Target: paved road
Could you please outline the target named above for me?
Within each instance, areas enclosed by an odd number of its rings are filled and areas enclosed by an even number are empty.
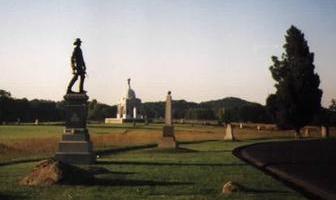
[[[325,199],[336,200],[336,139],[324,139],[320,140],[302,140],[278,142],[271,142],[255,144],[241,147],[234,150],[234,155],[281,180],[287,183],[291,186],[312,198],[313,199]]]

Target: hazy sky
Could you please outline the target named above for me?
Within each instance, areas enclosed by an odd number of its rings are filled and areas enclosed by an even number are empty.
[[[271,55],[281,56],[285,31],[293,24],[304,32],[311,51],[315,53],[316,72],[319,74],[323,91],[323,105],[329,105],[331,98],[336,98],[335,58],[336,54],[336,0],[283,0],[279,1],[269,0],[242,1],[214,0],[166,0],[74,1],[70,0],[46,1],[0,0],[0,88],[10,91],[14,97],[31,99],[35,98],[57,100],[61,100],[65,93],[67,84],[71,78],[70,57],[73,50],[73,42],[78,36],[83,40],[82,48],[89,76],[85,86],[90,98],[109,104],[116,104],[121,96],[126,93],[127,78],[131,78],[136,95],[144,101],[154,101],[163,100],[168,90],[172,91],[173,98],[199,102],[231,96],[239,97],[264,104],[267,96],[274,91],[274,82],[269,71]]]

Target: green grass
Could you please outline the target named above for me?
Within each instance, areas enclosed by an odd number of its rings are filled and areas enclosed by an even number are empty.
[[[252,142],[229,142],[216,141],[210,142],[183,144],[181,146],[182,150],[176,151],[160,151],[155,148],[130,151],[111,155],[101,158],[95,166],[107,169],[108,173],[95,175],[98,180],[94,185],[60,185],[45,187],[26,187],[17,185],[18,180],[31,171],[36,162],[0,166],[0,199],[51,199],[119,199],[148,199],[152,200],[161,199],[173,200],[182,199],[259,199],[304,199],[304,197],[256,169],[246,164],[235,157],[231,153],[232,149],[238,146],[251,143]],[[247,188],[243,191],[230,195],[221,195],[222,186],[229,180],[236,182]]]

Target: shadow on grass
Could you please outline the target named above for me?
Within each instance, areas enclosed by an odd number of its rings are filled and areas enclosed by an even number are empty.
[[[128,165],[140,165],[159,166],[196,166],[201,167],[199,166],[210,167],[228,167],[243,166],[247,166],[247,164],[243,163],[201,163],[182,163],[164,162],[150,162],[132,161],[98,161],[97,164],[109,164]]]
[[[33,162],[36,162],[50,158],[48,157],[42,157],[40,158],[29,159],[17,160],[11,161],[0,163],[0,167],[3,166],[18,164]]]
[[[190,182],[171,182],[161,181],[143,180],[129,180],[115,179],[117,180],[111,179],[97,179],[94,181],[94,185],[105,186],[167,186],[186,185],[190,185],[194,184]]]
[[[93,175],[111,174],[116,175],[128,175],[137,174],[134,172],[123,172],[115,171],[111,171],[103,167],[99,167],[93,166],[95,167],[89,167],[88,172]]]
[[[288,191],[280,190],[264,189],[256,189],[239,184],[235,183],[239,186],[240,189],[241,187],[241,191],[245,193],[249,193],[266,194],[270,193],[279,194],[287,194],[290,192]]]
[[[113,149],[100,150],[95,153],[99,155],[101,156],[104,156],[112,154],[120,153],[128,151],[137,150],[142,149],[153,148],[157,146],[157,144],[147,144],[145,145],[133,146],[121,148]]]
[[[198,141],[179,141],[178,143],[179,145],[192,144],[199,144],[203,143],[212,142],[221,141],[219,140],[202,140]]]
[[[199,151],[191,149],[180,147],[176,147],[178,148],[173,148],[169,149],[171,148],[163,149],[165,148],[159,149],[161,148],[155,148],[147,150],[146,152],[155,153],[192,153],[199,152]]]
[[[169,186],[188,185],[192,185],[195,183],[189,182],[178,182],[174,181],[170,182],[166,181],[161,181],[145,180],[141,180],[121,179],[113,179],[103,178],[95,178],[94,180],[78,183],[80,182],[65,182],[61,184],[64,185],[73,185],[92,186],[119,186],[117,187],[123,186],[127,187],[144,186]]]
[[[26,197],[22,195],[6,194],[0,193],[0,199],[3,200],[9,200],[20,199],[18,200],[22,199],[26,199]]]
[[[207,151],[202,151],[202,153],[232,153],[232,150],[208,150],[210,151],[205,150]]]

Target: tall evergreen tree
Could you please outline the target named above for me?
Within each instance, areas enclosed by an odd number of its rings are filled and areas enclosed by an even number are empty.
[[[282,56],[280,61],[276,56],[272,56],[273,65],[270,68],[271,73],[273,78],[276,82],[275,86],[276,90],[276,93],[269,96],[266,103],[278,126],[284,128],[292,128],[296,131],[296,135],[298,135],[301,128],[312,121],[315,114],[319,112],[321,108],[321,102],[322,90],[319,89],[320,80],[318,75],[314,71],[314,53],[310,52],[307,42],[304,37],[304,35],[299,29],[292,25],[287,31],[285,38],[286,42],[283,47],[285,51]]]

